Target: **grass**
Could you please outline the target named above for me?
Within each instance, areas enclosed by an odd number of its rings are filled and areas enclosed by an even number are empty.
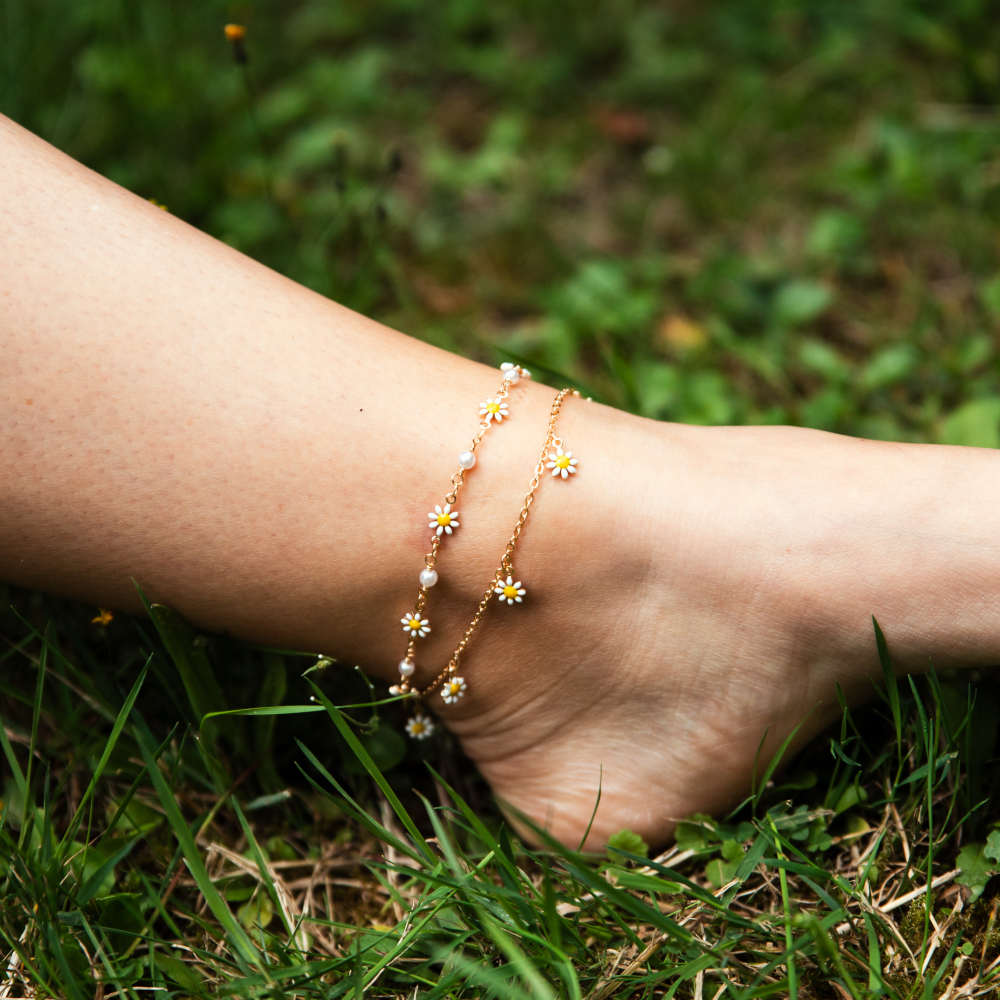
[[[429,765],[383,766],[399,725],[377,701],[338,708],[344,685],[300,657],[300,705],[234,711],[196,725],[190,684],[182,722],[164,705],[183,686],[189,649],[201,649],[202,678],[231,701],[241,681],[223,675],[233,650],[220,640],[195,635],[175,616],[158,618],[159,636],[136,619],[94,625],[66,605],[61,629],[9,613],[2,687],[6,705],[2,747],[8,767],[0,824],[0,933],[7,956],[4,997],[174,996],[179,997],[507,997],[712,996],[885,997],[991,996],[1000,984],[1000,930],[989,880],[998,863],[986,833],[997,828],[994,787],[979,765],[995,752],[994,693],[979,704],[964,681],[936,679],[895,688],[890,671],[878,705],[843,716],[842,724],[727,818],[691,817],[680,826],[675,846],[653,858],[636,835],[622,832],[603,856],[585,856],[554,843],[529,850],[484,801],[485,790],[452,754],[443,758],[449,777]],[[113,667],[97,675],[84,665],[87,648],[102,648]],[[250,660],[275,655],[243,647]],[[296,740],[281,729],[284,722],[305,735]],[[253,762],[277,761],[278,774]]]
[[[442,346],[493,362],[510,357],[585,386],[592,395],[653,417],[691,422],[790,422],[874,437],[1000,446],[999,122],[1000,29],[986,0],[930,8],[916,0],[678,4],[626,3],[548,5],[390,0],[377,5],[49,4],[4,6],[0,50],[0,110],[126,186],[320,292]],[[0,603],[0,941],[0,997],[173,997],[928,997],[994,995],[1000,970],[995,873],[1000,872],[1000,812],[994,774],[998,688],[990,676],[886,680],[877,704],[851,713],[727,817],[690,817],[670,851],[655,856],[625,831],[602,858],[520,843],[454,746],[407,757],[396,716],[358,671],[194,631],[168,608],[150,607],[147,619],[92,623],[97,610],[11,588]],[[249,63],[237,64],[221,25],[244,21]],[[892,654],[874,629],[872,656]]]

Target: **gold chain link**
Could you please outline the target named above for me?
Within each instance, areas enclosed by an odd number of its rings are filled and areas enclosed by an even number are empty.
[[[565,387],[557,394],[551,406],[544,444],[521,509],[510,538],[507,543],[498,567],[485,591],[469,624],[449,660],[448,664],[424,689],[413,692],[422,699],[433,693],[446,679],[457,671],[459,659],[467,647],[483,618],[494,594],[494,588],[503,575],[513,573],[512,558],[544,474],[547,457],[551,450],[562,448],[562,442],[555,432],[563,402],[569,394],[579,397],[579,391]],[[435,536],[431,552],[427,558],[427,568],[433,568],[441,536]],[[451,481],[459,480],[453,492],[446,498],[447,502],[455,503],[465,469],[462,469]],[[481,427],[474,440],[474,448],[478,446],[489,425]],[[426,590],[422,589],[418,602],[418,614],[426,599]],[[411,659],[415,648],[415,640],[411,639],[407,657]],[[509,390],[509,382],[502,391],[504,398]]]
[[[445,497],[445,502],[449,504],[456,504],[467,470],[463,466],[453,475],[451,480],[452,490]],[[481,423],[471,443],[470,452],[475,455],[484,436],[490,428],[490,421],[485,419]],[[493,398],[502,403],[510,394],[511,382],[505,378],[503,384]],[[432,552],[426,557],[428,560],[436,558],[437,550],[440,543],[440,536],[435,536],[432,546]],[[428,568],[432,568],[433,564],[428,562]]]

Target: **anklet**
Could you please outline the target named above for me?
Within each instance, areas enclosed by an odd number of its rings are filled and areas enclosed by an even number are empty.
[[[530,373],[518,365],[507,363],[501,366],[504,381],[496,394],[480,406],[480,426],[469,449],[458,456],[459,470],[452,476],[450,493],[427,515],[432,543],[419,576],[420,588],[412,610],[399,619],[408,637],[407,652],[399,664],[400,682],[389,689],[389,694],[408,696],[419,703],[440,688],[444,704],[453,704],[465,695],[469,685],[459,673],[459,662],[494,598],[509,607],[523,603],[527,591],[513,568],[513,556],[540,484],[547,470],[555,478],[565,480],[576,473],[577,460],[555,432],[564,399],[569,395],[580,396],[576,390],[565,388],[557,394],[551,406],[544,444],[516,523],[495,571],[470,622],[444,668],[422,690],[412,683],[417,670],[415,659],[417,642],[431,632],[430,622],[424,615],[429,591],[438,581],[437,562],[442,541],[460,526],[459,512],[451,508],[457,503],[467,472],[476,466],[478,447],[494,423],[499,424],[510,416],[508,401],[511,389],[521,378],[530,378]],[[416,739],[426,739],[436,727],[429,714],[415,707],[406,726],[407,734]]]

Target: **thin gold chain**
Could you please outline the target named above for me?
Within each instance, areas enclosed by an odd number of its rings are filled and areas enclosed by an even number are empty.
[[[459,456],[459,469],[451,478],[451,490],[444,498],[444,509],[439,505],[429,515],[432,534],[430,550],[426,553],[416,601],[401,621],[409,635],[405,659],[399,663],[401,682],[390,687],[390,693],[408,696],[417,703],[440,688],[444,703],[452,704],[464,695],[468,686],[464,678],[458,675],[459,662],[478,629],[494,596],[510,605],[521,602],[526,592],[519,580],[514,584],[513,557],[546,469],[565,480],[576,471],[577,459],[563,449],[563,441],[555,432],[565,399],[571,395],[580,396],[576,390],[567,388],[558,392],[551,405],[543,446],[511,535],[473,616],[444,668],[421,690],[411,680],[417,669],[415,655],[419,640],[430,631],[430,622],[422,617],[428,601],[428,591],[439,581],[436,567],[444,537],[461,528],[461,512],[451,510],[462,492],[467,472],[478,464],[476,455],[485,436],[492,426],[509,417],[506,402],[513,386],[531,374],[518,365],[505,364],[503,381],[495,394],[483,403],[480,410],[480,424],[468,450]],[[407,725],[408,734],[418,739],[426,738],[434,729],[431,719],[420,711],[414,711]]]
[[[463,486],[468,468],[461,466],[451,479],[451,491],[444,497],[445,504],[456,504]],[[425,568],[429,570],[435,569],[443,536],[436,534],[432,538],[431,548],[424,558]],[[484,418],[471,442],[469,452],[476,457],[482,440],[491,427],[491,420]],[[513,382],[505,377],[501,385],[491,399],[499,403],[506,401],[509,397]],[[421,586],[414,607],[414,615],[420,617],[426,607],[429,587]],[[405,659],[412,662],[415,655],[417,644],[417,637],[411,634],[407,647]],[[448,672],[447,668],[434,683],[438,684]],[[402,690],[407,691],[411,686],[404,680]],[[410,693],[418,694],[414,688]]]
[[[570,395],[579,396],[577,389],[564,388],[556,396],[551,407],[543,446],[514,528],[501,557],[498,568],[491,579],[464,634],[453,652],[446,667],[423,689],[415,692],[421,699],[430,695],[450,676],[456,673],[460,656],[464,652],[480,624],[494,595],[494,589],[503,575],[512,573],[512,558],[546,468],[546,460],[551,450],[562,448],[562,442],[555,432],[563,402]],[[441,536],[435,536],[430,557],[435,557]],[[481,428],[474,441],[477,445],[486,429]],[[415,648],[415,640],[411,639],[410,648]],[[421,594],[421,598],[427,598],[425,589]]]

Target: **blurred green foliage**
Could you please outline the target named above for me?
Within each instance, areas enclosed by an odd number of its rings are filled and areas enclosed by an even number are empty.
[[[577,381],[600,398],[654,417],[693,422],[792,422],[867,436],[1000,445],[1000,241],[1000,21],[990,0],[926,0],[645,2],[482,3],[477,0],[178,4],[93,0],[83,3],[5,4],[0,44],[0,110],[107,176],[297,280],[414,335],[484,360],[512,358]],[[222,30],[227,20],[246,24],[247,64],[239,63]]]

